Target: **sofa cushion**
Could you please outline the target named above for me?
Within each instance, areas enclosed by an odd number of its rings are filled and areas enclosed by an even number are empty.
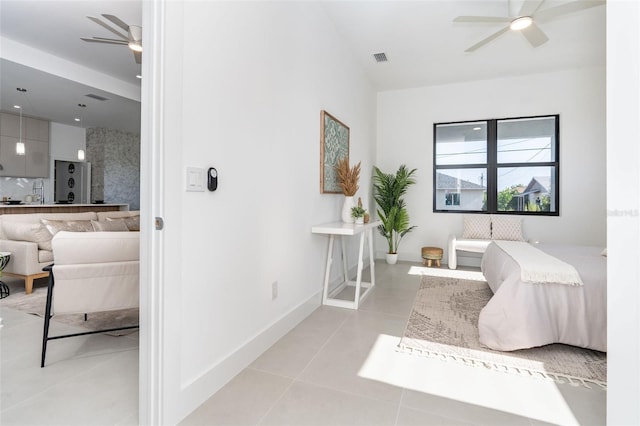
[[[123,220],[111,220],[107,221],[91,221],[91,223],[95,232],[128,232],[129,230],[127,226]]]
[[[462,239],[491,239],[491,217],[488,215],[465,215],[463,218],[463,230]]]
[[[106,218],[106,222],[123,222],[129,231],[140,231],[140,216],[138,215],[136,216],[125,217],[117,218],[112,218],[110,217]]]
[[[120,218],[136,216],[140,216],[140,211],[138,210],[131,211],[127,210],[128,211],[113,211],[97,212],[97,220],[101,221],[105,221],[109,218],[115,219],[116,218]]]
[[[38,260],[40,263],[53,262],[53,252],[49,250],[38,250]]]
[[[9,222],[3,222],[4,233],[9,240],[34,242],[38,244],[39,249],[51,250],[51,243],[50,243],[52,236],[41,223],[19,222],[7,223]]]
[[[41,219],[42,224],[45,226],[51,237],[55,236],[58,232],[62,231],[77,232],[88,232],[93,231],[93,227],[90,220],[70,220],[66,221],[62,220],[55,220]],[[48,250],[52,250],[49,240],[48,248],[39,244],[40,249]]]
[[[522,231],[522,219],[516,217],[496,216],[492,216],[492,239],[497,240],[525,241]]]

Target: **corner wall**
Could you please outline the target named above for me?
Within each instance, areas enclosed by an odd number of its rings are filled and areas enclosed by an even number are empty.
[[[164,37],[161,96],[163,145],[153,154],[163,166],[151,204],[161,206],[150,214],[164,217],[165,228],[161,233],[163,262],[158,267],[165,283],[160,310],[162,357],[162,424],[174,424],[193,410],[319,305],[329,238],[311,234],[312,225],[339,220],[343,196],[319,193],[320,111],[326,110],[350,127],[350,162],[363,161],[359,195],[369,204],[370,177],[375,151],[375,95],[370,83],[334,29],[320,4],[291,2],[166,2]],[[186,167],[217,168],[219,179],[217,192],[185,192]],[[271,285],[278,281],[278,297],[272,301]]]
[[[92,200],[103,200],[107,203],[124,203],[129,204],[129,210],[140,210],[140,135],[123,131],[103,128],[88,128],[86,132],[86,159],[92,164],[91,179],[91,187]]]
[[[446,248],[448,235],[452,233],[462,235],[462,215],[453,213],[433,213],[433,123],[555,114],[560,114],[560,217],[523,217],[524,237],[542,242],[594,245],[604,247],[606,242],[605,103],[605,68],[593,68],[427,87],[379,93],[377,118],[378,132],[377,159],[380,167],[386,171],[395,171],[400,164],[405,163],[411,168],[418,168],[417,184],[411,187],[406,198],[412,225],[419,226],[404,238],[399,249],[399,259],[416,261],[420,260],[420,247],[433,245]],[[384,247],[380,236],[377,248]]]

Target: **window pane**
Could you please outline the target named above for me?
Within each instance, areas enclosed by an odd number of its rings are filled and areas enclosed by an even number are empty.
[[[487,123],[483,122],[448,124],[442,124],[436,125],[435,144],[436,165],[482,164],[487,162]]]
[[[556,190],[555,185],[555,167],[524,167],[506,168],[502,167],[498,168],[498,211],[529,212],[541,212],[545,213],[556,212],[555,197]]]
[[[472,169],[449,169],[439,170],[436,174],[436,210],[457,210],[486,211],[487,207],[486,198],[486,179],[487,173],[486,168],[476,168]]]
[[[550,162],[556,160],[555,150],[556,146],[555,139],[555,117],[542,117],[540,118],[533,118],[509,120],[499,120],[497,123],[497,139],[498,163],[519,163],[542,162]]]

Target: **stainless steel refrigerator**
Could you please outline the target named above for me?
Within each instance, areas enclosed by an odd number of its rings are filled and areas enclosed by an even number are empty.
[[[91,185],[90,181],[91,171],[91,167],[90,163],[55,160],[55,171],[54,202],[59,203],[86,204],[90,203],[90,195]]]

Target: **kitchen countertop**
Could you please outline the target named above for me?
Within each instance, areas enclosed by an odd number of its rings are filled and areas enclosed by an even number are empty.
[[[121,207],[126,206],[128,211],[128,204],[117,204],[119,203],[111,204],[106,203],[98,204],[74,204],[70,203],[52,204],[38,204],[34,203],[12,204],[5,204],[0,201],[0,208],[46,208],[69,207],[84,207],[107,206],[116,206]]]
[[[75,213],[84,212],[129,211],[129,204],[24,204],[14,205],[0,204],[0,215],[11,214],[25,214],[58,213]]]

